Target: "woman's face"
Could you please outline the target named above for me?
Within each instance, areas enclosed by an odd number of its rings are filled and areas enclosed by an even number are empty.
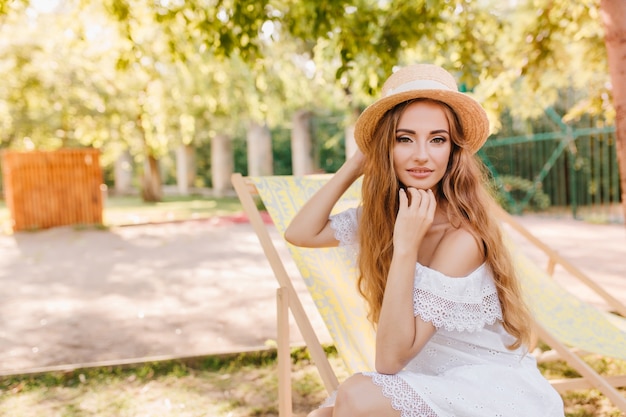
[[[405,186],[420,189],[434,189],[445,174],[450,156],[452,145],[452,141],[450,137],[450,127],[442,106],[431,101],[416,101],[407,106],[398,121],[392,153],[395,173],[399,181]]]

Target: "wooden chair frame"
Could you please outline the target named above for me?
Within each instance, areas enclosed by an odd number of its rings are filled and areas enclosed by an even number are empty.
[[[275,276],[279,284],[277,291],[277,325],[278,337],[277,344],[279,407],[279,417],[291,417],[292,413],[291,382],[291,363],[289,329],[289,313],[290,311],[300,331],[311,356],[318,369],[321,378],[328,393],[333,392],[339,384],[338,380],[321,344],[298,296],[288,274],[272,240],[268,230],[256,206],[253,196],[258,194],[254,185],[248,181],[240,174],[235,173],[232,178],[232,182],[246,214],[258,238]]]

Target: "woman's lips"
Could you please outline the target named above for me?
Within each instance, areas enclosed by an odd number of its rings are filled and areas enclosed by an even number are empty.
[[[412,177],[421,179],[424,178],[428,177],[432,172],[432,170],[426,169],[417,169],[413,170],[409,170],[407,171]]]

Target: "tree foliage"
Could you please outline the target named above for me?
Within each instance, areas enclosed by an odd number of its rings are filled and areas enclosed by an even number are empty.
[[[162,158],[178,145],[208,143],[216,133],[238,135],[249,120],[269,124],[270,128],[288,128],[293,111],[306,108],[319,115],[344,113],[347,117],[370,102],[395,66],[417,61],[441,64],[456,74],[462,88],[473,93],[486,107],[496,130],[503,110],[520,120],[536,117],[566,89],[583,91],[563,119],[567,122],[591,111],[611,116],[613,112],[602,26],[599,16],[599,0],[526,0],[513,3],[493,0],[415,0],[171,0],[60,0],[53,12],[42,12],[25,0],[0,0],[2,74],[5,82],[0,89],[0,123],[3,146],[51,148],[76,144],[98,146],[105,153],[103,161],[109,162],[126,147],[141,165],[146,158]]]

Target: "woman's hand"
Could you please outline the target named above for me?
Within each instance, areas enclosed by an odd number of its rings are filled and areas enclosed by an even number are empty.
[[[417,255],[417,251],[422,240],[431,226],[433,221],[436,208],[436,200],[432,190],[423,190],[410,187],[406,189],[401,189],[399,193],[399,209],[396,220],[393,237],[394,251],[408,251]]]
[[[365,157],[361,150],[357,148],[353,155],[348,158],[344,164],[348,165],[352,168],[353,172],[356,172],[356,176],[357,178],[363,174],[364,167],[366,158]]]
[[[350,186],[363,172],[365,157],[361,151],[357,150],[342,166],[323,187],[314,194],[298,212],[286,229],[284,236],[287,241],[296,246],[305,247],[331,247],[339,244],[330,223],[329,216],[336,203]]]

